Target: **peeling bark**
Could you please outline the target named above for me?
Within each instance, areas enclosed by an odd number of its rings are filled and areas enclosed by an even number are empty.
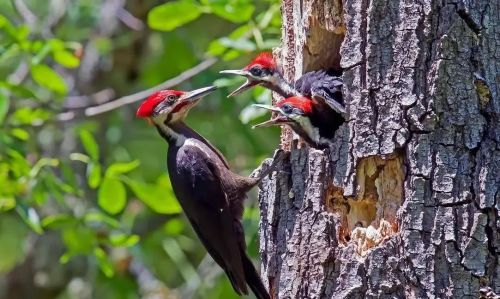
[[[274,53],[281,60],[286,78],[293,80],[308,71],[323,68],[344,68],[344,94],[349,116],[329,150],[319,152],[297,143],[289,130],[282,134],[282,148],[291,149],[290,161],[285,161],[277,174],[263,182],[259,197],[261,209],[260,244],[263,277],[275,298],[360,298],[367,297],[416,298],[494,298],[500,291],[500,136],[498,75],[500,68],[500,4],[496,1],[441,1],[325,0],[284,0],[282,4],[283,24],[283,46]]]

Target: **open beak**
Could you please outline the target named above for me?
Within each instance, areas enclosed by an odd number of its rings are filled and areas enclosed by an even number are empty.
[[[283,113],[279,108],[272,106],[268,105],[254,104],[253,106],[269,110],[275,112],[279,113],[278,114],[277,116],[267,121],[252,126],[253,129],[260,127],[267,127],[277,125],[281,125],[286,124],[291,122]]]
[[[250,74],[248,71],[244,70],[224,70],[219,72],[219,73],[224,74],[229,74],[242,76],[247,77],[247,80],[239,87],[228,95],[227,97],[229,97],[237,95],[253,87],[259,83],[255,82],[254,82],[249,79]]]

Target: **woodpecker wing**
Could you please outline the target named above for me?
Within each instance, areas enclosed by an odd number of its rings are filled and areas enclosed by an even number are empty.
[[[326,104],[332,109],[343,117],[345,117],[346,112],[342,94],[342,84],[343,86],[342,78],[332,71],[319,70],[310,72],[305,74],[295,82],[295,89],[303,95],[314,99],[321,103]]]
[[[241,223],[232,214],[228,195],[224,188],[220,174],[221,169],[227,169],[215,154],[206,146],[200,142],[192,145],[184,145],[179,148],[169,147],[169,172],[174,191],[180,203],[198,236],[209,253],[224,270],[228,276],[236,292],[241,295],[248,293],[245,280],[245,270],[243,262],[243,257],[245,245],[241,243],[242,231]],[[174,148],[172,153],[170,148]]]

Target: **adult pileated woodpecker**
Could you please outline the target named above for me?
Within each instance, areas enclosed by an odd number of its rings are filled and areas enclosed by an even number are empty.
[[[196,105],[202,97],[214,91],[216,87],[206,87],[189,92],[170,90],[163,90],[152,95],[141,104],[137,112],[137,117],[148,118],[156,127],[161,136],[168,142],[168,170],[174,192],[195,231],[208,252],[223,269],[229,278],[234,289],[239,295],[248,294],[247,283],[258,299],[270,297],[250,259],[245,252],[246,247],[241,219],[243,211],[243,202],[246,197],[246,193],[259,182],[261,178],[270,172],[273,166],[258,177],[244,177],[234,173],[230,170],[227,162],[220,152],[204,138],[185,124],[184,120],[191,108]]]
[[[331,115],[325,114],[323,110],[319,109],[315,101],[305,97],[296,96],[285,99],[278,102],[273,106],[256,104],[255,106],[267,109],[276,112],[276,116],[270,120],[254,126],[258,127],[274,125],[287,125],[291,127],[293,131],[305,140],[311,146],[322,149],[327,148],[334,136],[335,131],[344,121],[340,118],[336,117],[332,118]]]
[[[332,117],[344,117],[346,112],[342,95],[342,87],[343,83],[339,73],[334,71],[319,70],[306,73],[292,85],[285,80],[273,58],[271,53],[265,52],[260,54],[250,63],[240,70],[224,70],[219,73],[230,74],[243,76],[247,78],[246,82],[238,88],[232,92],[229,96],[234,96],[257,85],[261,85],[266,88],[276,92],[285,98],[296,96],[304,96],[316,101],[315,105],[318,109],[327,110],[331,110]]]

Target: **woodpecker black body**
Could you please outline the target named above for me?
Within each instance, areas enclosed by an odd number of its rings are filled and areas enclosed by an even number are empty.
[[[270,297],[250,259],[245,252],[246,246],[241,219],[243,212],[243,203],[249,190],[259,182],[261,178],[269,172],[263,173],[258,178],[244,177],[232,172],[222,154],[204,138],[186,125],[183,121],[190,108],[195,105],[199,98],[216,88],[211,88],[185,93],[171,97],[171,93],[151,96],[139,109],[137,116],[146,117],[154,116],[152,120],[162,137],[166,139],[169,144],[167,161],[169,174],[174,192],[193,228],[210,255],[222,267],[229,278],[234,289],[239,295],[248,294],[247,283],[258,299]]]

